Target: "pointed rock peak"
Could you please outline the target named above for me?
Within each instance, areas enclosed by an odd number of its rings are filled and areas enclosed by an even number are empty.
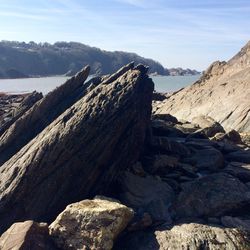
[[[121,68],[115,73],[113,74],[103,81],[103,84],[108,84],[114,81],[122,75],[128,71],[134,68],[134,62],[132,62],[128,64]]]
[[[91,69],[89,65],[86,66],[80,71],[75,75],[75,79],[78,81],[85,81],[89,75],[90,71],[90,69]]]
[[[148,71],[149,67],[145,65],[141,64],[139,64],[133,69],[138,70],[143,74],[146,74]]]

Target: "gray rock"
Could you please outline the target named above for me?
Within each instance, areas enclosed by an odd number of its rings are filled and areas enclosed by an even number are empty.
[[[147,127],[149,126],[151,114],[151,101],[153,89],[153,82],[147,75],[137,70],[129,70],[110,84],[100,84],[63,113],[0,168],[0,229],[3,230],[15,221],[30,218],[37,220],[50,221],[68,204],[94,195],[107,192],[122,170],[127,168],[137,162],[142,150]]]
[[[148,176],[144,178],[134,175],[128,172],[123,175],[122,184],[122,191],[120,199],[125,205],[131,207],[137,211],[141,210],[150,214],[154,222],[155,221],[164,221],[170,223],[172,221],[170,216],[168,210],[174,198],[174,193],[171,187],[166,183],[158,180],[151,176]]]
[[[194,218],[206,216],[209,217],[215,217],[220,216],[233,211],[243,209],[250,205],[250,191],[247,186],[231,175],[219,173],[220,174],[212,174],[201,178],[192,182],[187,182],[182,185],[182,190],[177,199],[172,209],[177,218],[193,217]]]
[[[183,119],[190,121],[195,117],[200,115],[213,117],[212,118],[219,123],[228,131],[234,129],[239,132],[250,132],[249,100],[250,92],[250,75],[249,71],[250,51],[250,44],[248,43],[237,55],[227,62],[217,62],[211,65],[199,80],[195,83],[173,94],[167,99],[157,104],[154,108],[156,110],[156,114],[170,114],[176,117],[178,120]]]
[[[229,161],[240,162],[246,163],[250,163],[250,149],[246,149],[248,150],[240,150],[233,152],[230,153],[226,155],[226,159]]]
[[[237,162],[231,162],[230,165],[229,163],[225,169],[223,169],[223,172],[230,174],[236,177],[243,182],[250,182],[250,164],[243,163]]]
[[[25,145],[29,142],[43,130],[47,126],[55,119],[78,100],[85,95],[89,88],[94,88],[90,83],[83,84],[87,78],[89,74],[90,68],[87,66],[80,72],[75,76],[68,80],[62,85],[58,87],[54,90],[48,94],[38,102],[30,109],[16,120],[0,137],[0,165],[6,161],[12,156],[16,153]]]
[[[223,167],[224,165],[224,158],[221,152],[217,150],[212,147],[207,147],[207,149],[197,150],[196,151],[194,155],[190,158],[186,158],[185,161],[185,162],[194,164],[197,168],[197,169],[202,170],[216,171]]]
[[[178,137],[185,137],[186,135],[179,129],[175,127],[170,123],[163,120],[159,120],[157,119],[152,121],[152,131],[153,135],[158,136]]]
[[[151,145],[153,149],[153,150],[158,151],[164,153],[169,153],[180,156],[185,157],[189,156],[191,152],[190,151],[184,144],[185,143],[178,142],[175,140],[171,140],[170,138],[164,137],[160,137],[154,136],[152,139]]]
[[[245,219],[234,217],[228,216],[224,216],[221,218],[221,222],[223,226],[230,228],[237,228],[243,230],[249,231],[250,233],[250,219]]]

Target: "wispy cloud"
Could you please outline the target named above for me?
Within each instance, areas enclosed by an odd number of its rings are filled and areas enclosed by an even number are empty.
[[[8,17],[10,17],[26,19],[37,20],[50,20],[51,18],[49,16],[45,15],[37,15],[25,13],[23,13],[12,11],[0,11],[0,16],[5,17],[3,16]]]

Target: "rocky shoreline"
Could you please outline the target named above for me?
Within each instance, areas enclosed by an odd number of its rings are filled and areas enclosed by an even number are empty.
[[[168,249],[192,250],[207,249],[250,249],[250,150],[244,138],[235,130],[225,131],[223,126],[208,116],[199,116],[191,123],[177,118],[171,115],[152,112],[152,100],[163,96],[153,94],[153,83],[147,74],[147,67],[130,63],[112,75],[94,78],[85,82],[91,69],[87,66],[75,76],[68,80],[64,84],[43,97],[36,93],[22,97],[7,97],[8,115],[8,126],[1,122],[0,147],[0,230],[2,234],[0,241],[0,250],[19,249],[120,249],[124,250],[141,249],[145,250]],[[33,102],[25,106],[24,99],[33,97]],[[17,112],[12,113],[12,106],[17,102]]]

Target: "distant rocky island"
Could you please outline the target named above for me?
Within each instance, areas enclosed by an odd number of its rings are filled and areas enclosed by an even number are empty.
[[[79,43],[73,42],[57,42],[53,44],[45,43],[41,43],[29,42],[31,43],[8,41],[0,41],[0,78],[24,78],[33,76],[37,77],[57,75],[61,75],[72,76],[82,69],[82,65],[90,65],[91,69],[90,74],[102,75],[103,74],[110,74],[129,62],[133,61],[137,64],[141,63],[149,66],[149,73],[157,75],[191,75],[200,73],[194,70],[178,68],[174,69],[165,69],[160,63],[153,60],[144,58],[134,53],[123,52],[119,51],[111,52],[106,51]]]

